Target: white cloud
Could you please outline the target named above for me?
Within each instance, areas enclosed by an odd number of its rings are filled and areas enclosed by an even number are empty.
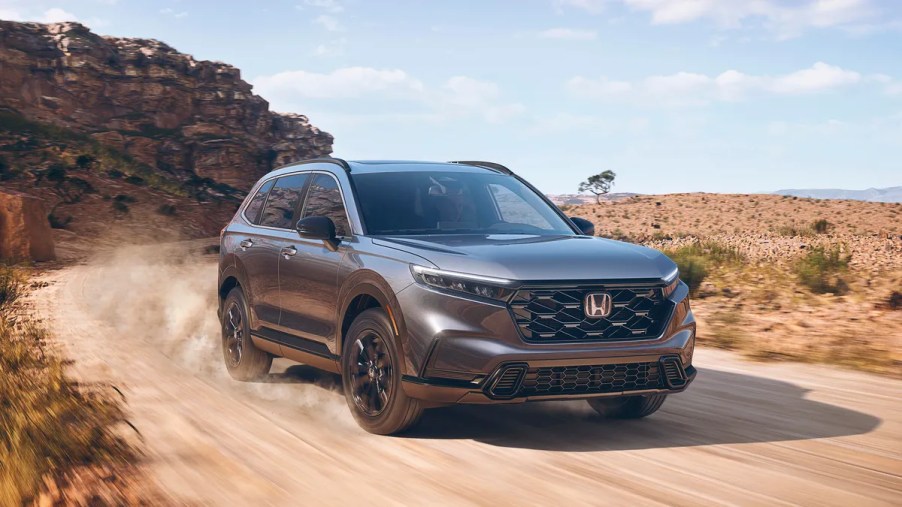
[[[592,30],[588,30],[565,28],[551,28],[538,33],[540,38],[551,39],[576,40],[593,40],[597,38],[597,32]]]
[[[24,19],[20,11],[10,7],[0,7],[0,19],[10,21],[23,21]]]
[[[312,7],[322,9],[328,12],[335,13],[339,13],[344,11],[344,7],[334,0],[305,0],[305,4]]]
[[[861,75],[857,72],[845,70],[839,67],[826,64],[822,62],[817,62],[810,68],[797,71],[774,79],[768,84],[768,88],[775,93],[794,94],[814,92],[856,83],[861,80]]]
[[[606,77],[601,77],[597,79],[593,79],[577,76],[568,81],[567,86],[570,91],[577,95],[592,98],[596,98],[614,95],[620,95],[628,93],[633,88],[631,83],[624,81],[615,81],[611,80]]]
[[[339,31],[343,31],[343,28],[335,17],[327,15],[321,15],[314,19],[313,23],[319,25],[325,29],[325,30],[335,32]]]
[[[317,99],[340,99],[359,98],[371,95],[398,97],[420,96],[424,91],[424,85],[400,69],[377,69],[366,67],[348,67],[335,70],[328,74],[315,73],[304,71],[289,71],[258,78],[252,83],[262,96],[292,94],[302,98]]]
[[[179,19],[189,16],[187,11],[177,11],[171,8],[164,8],[159,11],[161,14],[173,17]]]
[[[338,56],[344,53],[347,42],[347,38],[342,38],[319,44],[314,50],[314,55],[320,57],[331,57]]]
[[[40,21],[44,23],[54,23],[66,21],[78,21],[78,18],[73,14],[62,9],[62,8],[55,7],[46,10],[42,15]]]
[[[555,7],[560,11],[566,8],[574,8],[583,10],[593,14],[597,14],[603,11],[609,0],[554,0]]]
[[[817,62],[808,68],[777,76],[745,74],[736,70],[727,70],[715,76],[695,73],[683,72],[667,75],[650,76],[636,82],[614,81],[604,76],[597,79],[592,79],[579,76],[570,79],[565,87],[576,96],[599,99],[614,97],[627,97],[644,104],[655,105],[686,105],[703,104],[712,101],[733,101],[743,99],[753,94],[794,95],[817,93],[860,83],[866,81],[859,73],[821,62]],[[877,82],[875,78],[868,80]]]
[[[649,14],[652,24],[666,25],[708,20],[723,28],[737,28],[749,23],[759,23],[776,34],[780,38],[795,37],[807,28],[845,27],[853,30],[867,21],[877,19],[880,12],[873,0],[798,0],[791,2],[784,0],[552,0],[558,9],[565,7],[578,8],[593,14],[602,11],[606,4],[618,2],[635,11]]]
[[[300,104],[299,99],[305,100],[304,107],[310,109],[310,101],[341,99],[345,100],[354,99],[361,100],[360,115],[368,115],[366,109],[377,109],[388,101],[402,102],[416,112],[395,112],[411,118],[427,118],[436,121],[477,116],[494,123],[504,122],[525,112],[525,107],[518,103],[503,102],[501,91],[497,84],[464,76],[453,76],[438,87],[428,87],[421,81],[398,69],[378,69],[366,67],[349,67],[339,69],[327,74],[314,73],[305,71],[290,71],[254,79],[253,84],[257,92],[283,109],[290,109]]]

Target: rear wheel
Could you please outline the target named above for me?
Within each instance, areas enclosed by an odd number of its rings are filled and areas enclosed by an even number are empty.
[[[224,360],[229,373],[235,380],[248,381],[258,379],[267,374],[270,370],[272,358],[270,354],[255,347],[251,339],[246,301],[241,289],[236,287],[230,291],[223,304],[222,323],[222,347]]]
[[[588,400],[589,405],[604,417],[609,418],[630,419],[641,418],[650,415],[658,410],[666,399],[667,394],[651,394],[653,395],[631,396],[612,398],[593,398]]]
[[[342,381],[347,402],[352,413],[360,426],[371,433],[388,435],[402,432],[417,423],[424,410],[418,401],[407,396],[401,385],[400,355],[396,346],[394,333],[387,315],[379,307],[363,311],[353,322],[345,338],[342,357]]]

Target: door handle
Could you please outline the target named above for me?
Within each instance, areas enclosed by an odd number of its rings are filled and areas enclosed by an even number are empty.
[[[252,239],[248,238],[243,240],[239,243],[239,246],[243,249],[241,250],[246,250],[248,248],[252,247],[254,243]]]
[[[297,249],[293,246],[289,246],[291,247],[285,247],[281,249],[281,253],[282,255],[286,260],[293,256],[297,254]]]

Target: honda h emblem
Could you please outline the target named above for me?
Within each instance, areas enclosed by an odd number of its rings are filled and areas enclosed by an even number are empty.
[[[585,296],[584,303],[584,312],[587,318],[602,318],[607,317],[611,314],[613,303],[611,295],[605,291],[600,293],[590,293]]]

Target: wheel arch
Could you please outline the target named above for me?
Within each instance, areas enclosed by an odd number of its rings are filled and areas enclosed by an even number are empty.
[[[394,332],[396,343],[403,358],[402,364],[405,372],[410,371],[411,365],[406,353],[406,345],[405,341],[406,331],[400,305],[390,285],[378,274],[369,270],[357,272],[345,282],[340,297],[338,321],[341,325],[336,336],[336,353],[340,356],[343,349],[347,332],[356,317],[365,310],[372,308],[381,308],[386,312]]]

